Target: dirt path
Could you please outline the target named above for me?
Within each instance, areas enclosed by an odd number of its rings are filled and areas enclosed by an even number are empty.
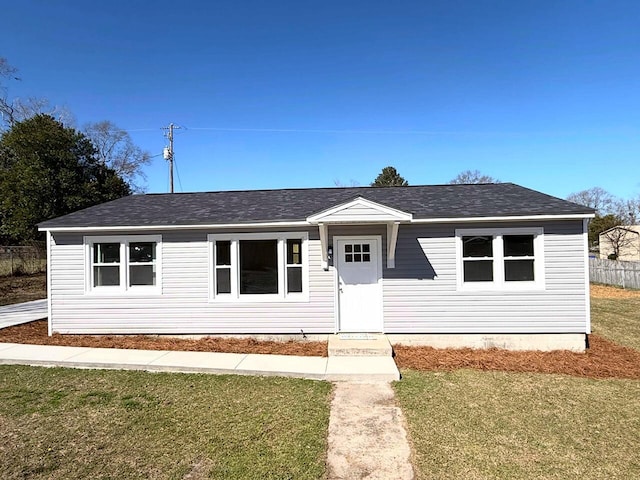
[[[408,480],[414,478],[412,466],[409,461],[410,451],[401,410],[395,404],[393,391],[389,383],[359,383],[339,382],[336,386],[331,406],[328,443],[328,476],[329,480],[360,479]]]

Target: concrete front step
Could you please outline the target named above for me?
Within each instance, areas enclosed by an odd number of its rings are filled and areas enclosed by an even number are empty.
[[[329,336],[328,345],[328,353],[329,357],[343,356],[356,357],[360,356],[365,357],[392,357],[392,347],[387,337],[383,334],[367,334],[339,334]]]

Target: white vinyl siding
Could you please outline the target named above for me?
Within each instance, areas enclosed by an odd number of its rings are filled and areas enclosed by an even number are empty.
[[[588,321],[585,308],[588,293],[585,289],[585,271],[584,260],[586,253],[583,245],[582,220],[538,222],[533,225],[544,229],[544,289],[523,291],[518,290],[470,291],[458,288],[458,279],[455,231],[458,225],[400,225],[396,251],[396,268],[384,270],[384,313],[386,333],[587,333]],[[480,224],[465,226],[472,228],[504,228],[505,224]],[[530,228],[534,222],[508,223],[509,227]]]
[[[383,298],[384,332],[389,333],[582,333],[588,332],[586,256],[582,219],[561,221],[460,224],[442,224],[400,225],[396,251],[396,269],[383,269]],[[210,300],[210,280],[213,264],[206,230],[152,231],[148,233],[163,235],[158,255],[162,255],[162,295],[142,294],[133,297],[122,294],[90,295],[85,294],[85,248],[82,234],[54,233],[50,234],[50,296],[53,332],[70,333],[232,334],[251,333],[332,333],[336,331],[336,312],[335,269],[322,270],[318,227],[289,230],[308,233],[308,302],[216,302]],[[544,289],[535,291],[507,291],[471,292],[458,290],[456,267],[456,228],[502,228],[506,226],[516,228],[544,228]],[[382,235],[382,263],[386,266],[386,225],[337,225],[329,227],[329,246],[334,235]],[[255,233],[256,229],[246,228],[239,233]],[[216,233],[236,234],[234,230],[222,230]]]
[[[63,333],[138,333],[183,334],[281,333],[300,334],[302,329],[305,333],[326,333],[334,331],[334,294],[333,273],[321,269],[320,244],[316,228],[305,231],[308,236],[308,265],[309,299],[303,302],[289,302],[283,301],[218,303],[209,301],[209,244],[206,231],[162,232],[162,295],[137,294],[133,297],[119,293],[99,295],[85,295],[85,258],[83,236],[79,234],[63,233],[51,234],[52,331]],[[300,229],[292,231],[294,236],[301,233]]]

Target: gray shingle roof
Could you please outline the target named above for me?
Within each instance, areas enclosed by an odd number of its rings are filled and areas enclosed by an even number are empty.
[[[41,223],[39,227],[46,229],[60,227],[104,227],[234,224],[265,222],[302,221],[311,215],[359,197],[413,214],[414,219],[465,217],[482,217],[539,215],[592,214],[594,210],[540,192],[509,183],[495,184],[445,185],[372,188],[368,187],[229,191],[192,193],[134,195],[98,205]]]

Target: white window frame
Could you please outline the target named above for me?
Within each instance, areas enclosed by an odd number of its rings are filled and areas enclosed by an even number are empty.
[[[157,295],[162,293],[162,235],[115,235],[111,236],[84,236],[85,256],[85,293],[95,294],[120,295],[124,294],[129,295]],[[129,243],[156,242],[156,285],[129,285],[129,268],[130,264],[129,257]],[[116,286],[94,286],[94,268],[93,257],[94,245],[101,243],[119,243],[120,247],[120,284]],[[142,265],[140,262],[133,265]]]
[[[545,289],[544,245],[544,229],[540,227],[524,227],[520,228],[495,228],[473,229],[455,229],[456,253],[456,267],[457,287],[458,291],[539,291]],[[481,282],[464,282],[463,236],[492,236],[493,281]],[[510,235],[533,235],[534,257],[505,257],[503,238]],[[534,259],[534,281],[506,281],[504,273],[505,260],[516,259]],[[475,260],[482,260],[481,257]]]
[[[214,234],[208,234],[209,252],[209,299],[213,302],[254,302],[258,303],[269,302],[305,302],[309,300],[309,241],[307,232],[270,232],[268,233]],[[240,252],[239,243],[243,240],[277,240],[278,294],[240,294],[239,273],[239,256]],[[231,258],[231,294],[216,294],[216,279],[215,250],[216,241],[229,241]],[[302,292],[287,293],[287,257],[286,240],[301,240],[302,276]]]

